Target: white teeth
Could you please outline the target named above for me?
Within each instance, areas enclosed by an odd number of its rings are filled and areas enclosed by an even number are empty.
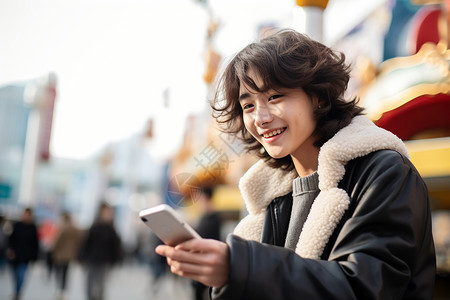
[[[279,129],[275,130],[271,132],[264,134],[263,135],[264,138],[268,138],[281,133],[285,130],[283,129]]]

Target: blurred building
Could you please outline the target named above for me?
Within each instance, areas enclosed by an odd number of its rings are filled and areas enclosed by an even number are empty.
[[[79,163],[50,156],[50,144],[53,121],[53,114],[56,97],[56,76],[52,73],[40,78],[7,85],[0,87],[0,118],[1,122],[0,131],[0,212],[14,218],[19,211],[21,206],[32,206],[36,208],[36,216],[43,219],[53,215],[52,210],[62,209],[62,200],[66,195],[73,178],[79,176],[81,169],[85,167],[84,163]]]
[[[20,83],[6,86],[0,87],[0,121],[1,119],[0,133],[0,205],[6,205],[10,204],[17,198],[19,189],[21,168],[23,152],[25,145],[28,117],[31,108],[24,103],[24,92],[26,83]]]

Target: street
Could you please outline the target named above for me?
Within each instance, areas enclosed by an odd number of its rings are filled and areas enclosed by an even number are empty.
[[[140,265],[136,263],[119,265],[112,270],[107,283],[106,288],[105,300],[151,300],[165,299],[188,300],[193,299],[193,292],[189,281],[183,278],[177,277],[172,274],[168,274],[155,283],[148,267],[144,265]],[[57,299],[58,294],[54,276],[48,277],[44,262],[40,261],[30,265],[25,282],[21,300],[52,300]],[[85,289],[85,276],[83,268],[78,264],[74,264],[69,271],[68,286],[65,300],[86,300]],[[12,299],[13,293],[13,286],[12,273],[8,265],[0,271],[0,300],[7,300]]]

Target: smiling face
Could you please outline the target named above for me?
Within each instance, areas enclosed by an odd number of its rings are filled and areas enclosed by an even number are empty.
[[[243,111],[243,119],[245,126],[248,131],[265,149],[270,156],[274,158],[280,158],[290,155],[299,174],[302,173],[299,169],[311,169],[315,172],[317,159],[319,149],[314,145],[315,139],[313,135],[316,125],[313,112],[314,112],[313,102],[309,96],[300,88],[295,89],[283,88],[275,90],[271,88],[264,92],[258,92],[253,90],[241,82],[239,94],[239,102]],[[258,76],[249,70],[250,76],[258,87],[262,88],[262,81]]]

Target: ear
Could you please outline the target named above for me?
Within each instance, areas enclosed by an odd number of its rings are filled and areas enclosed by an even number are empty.
[[[314,110],[316,111],[316,110],[324,107],[324,101],[320,101],[317,96],[313,96],[309,98],[311,98],[312,105]]]

